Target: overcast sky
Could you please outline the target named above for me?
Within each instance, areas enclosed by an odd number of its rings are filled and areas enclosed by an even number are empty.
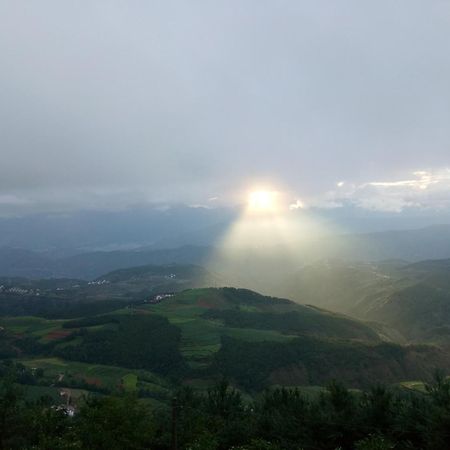
[[[0,0],[0,211],[96,207],[112,207],[148,201],[212,205],[232,202],[253,185],[271,185],[288,192],[293,204],[336,207],[348,201],[362,208],[401,211],[409,207],[450,209],[450,0],[325,1],[321,0],[128,1]]]

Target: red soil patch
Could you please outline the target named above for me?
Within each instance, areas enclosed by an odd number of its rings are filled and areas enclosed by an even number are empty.
[[[69,330],[56,330],[51,332],[50,332],[46,335],[45,336],[46,339],[53,340],[63,339],[64,338],[73,333]]]
[[[208,301],[208,300],[200,298],[197,302],[197,305],[200,307],[209,309],[213,309],[217,306],[213,304],[214,303]]]
[[[93,386],[101,387],[102,385],[102,383],[100,379],[92,377],[84,377],[85,382],[90,385],[95,385]]]

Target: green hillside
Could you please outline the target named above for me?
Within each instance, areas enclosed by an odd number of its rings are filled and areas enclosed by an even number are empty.
[[[375,381],[396,382],[429,377],[436,366],[450,372],[450,359],[445,351],[433,346],[403,346],[387,341],[382,327],[307,305],[300,305],[289,300],[264,296],[250,290],[231,288],[205,288],[186,290],[173,296],[160,299],[159,303],[139,302],[104,314],[83,316],[78,318],[59,320],[30,317],[1,317],[0,349],[4,357],[25,360],[56,358],[68,364],[87,364],[121,368],[131,375],[123,382],[123,386],[138,385],[142,382],[135,370],[145,371],[164,378],[171,383],[188,384],[202,388],[225,376],[245,390],[256,391],[272,385],[313,385],[324,384],[334,378],[339,379],[354,387],[359,387]],[[71,387],[86,388],[85,383]]]
[[[445,290],[423,283],[418,283],[400,290],[393,291],[384,301],[375,305],[370,313],[371,318],[375,320],[381,321],[397,329],[407,338],[412,341],[423,342],[450,343],[450,291]]]
[[[450,260],[435,260],[411,264],[401,262],[351,265],[340,263],[315,264],[305,267],[293,276],[288,277],[279,290],[297,301],[310,303],[333,310],[340,311],[357,318],[381,323],[399,332],[404,339],[411,342],[427,342],[443,344],[450,344]]]
[[[147,265],[117,270],[109,273],[98,278],[97,280],[106,280],[112,283],[124,282],[129,284],[158,281],[163,282],[164,280],[169,281],[189,282],[201,284],[206,284],[216,279],[214,276],[202,267],[197,265],[188,265],[171,264],[167,265]]]
[[[366,312],[370,309],[373,301],[380,297],[393,291],[396,285],[402,282],[403,277],[399,273],[404,264],[401,262],[385,264],[350,264],[343,262],[326,262],[307,265],[294,273],[287,276],[276,289],[287,297],[302,303],[308,303],[332,310],[356,316],[364,317]]]

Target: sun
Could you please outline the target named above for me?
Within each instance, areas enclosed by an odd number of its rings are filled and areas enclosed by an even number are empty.
[[[277,208],[277,192],[274,191],[259,190],[250,192],[248,199],[249,210],[253,212],[258,212],[263,213],[274,212]]]

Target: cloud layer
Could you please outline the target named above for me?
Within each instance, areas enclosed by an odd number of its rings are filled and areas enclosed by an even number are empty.
[[[319,198],[340,180],[350,180],[322,201],[331,205],[349,198],[361,207],[400,210],[410,205],[448,205],[445,178],[420,188],[428,176],[437,177],[449,165],[450,123],[450,52],[450,2],[412,0],[365,2],[359,0],[298,2],[294,0],[229,2],[225,1],[110,2],[99,0],[79,3],[44,0],[37,2],[0,2],[0,52],[2,56],[0,75],[0,213],[50,209],[114,207],[143,202],[179,201],[205,205],[211,197],[216,204],[235,201],[239,193],[252,184],[267,183],[298,194],[300,198]],[[403,180],[400,174],[413,172],[417,168],[428,167],[427,173]],[[403,185],[386,185],[384,180],[400,180]]]
[[[337,208],[350,204],[360,208],[377,211],[395,212],[399,213],[409,208],[415,208],[439,211],[450,210],[450,169],[446,168],[438,171],[414,171],[408,179],[375,181],[358,184],[342,181],[337,183],[336,188],[311,201],[311,206],[322,208]]]

